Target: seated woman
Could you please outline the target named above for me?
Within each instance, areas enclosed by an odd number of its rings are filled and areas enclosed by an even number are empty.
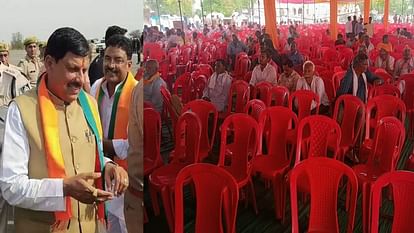
[[[323,79],[315,75],[315,67],[314,63],[310,61],[306,61],[303,66],[303,77],[299,78],[298,82],[297,80],[296,90],[309,90],[317,94],[318,95],[320,100],[319,113],[325,115],[329,114],[329,102],[325,89]],[[312,103],[312,110],[313,112],[316,107],[316,103]]]
[[[212,102],[215,106],[218,112],[222,112],[226,110],[227,105],[228,101],[228,96],[232,81],[232,77],[226,72],[226,65],[224,60],[218,59],[215,64],[215,71],[212,75],[208,81],[203,93],[203,99]]]

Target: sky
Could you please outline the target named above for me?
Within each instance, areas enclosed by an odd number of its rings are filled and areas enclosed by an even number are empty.
[[[10,42],[12,38],[12,33],[21,32],[23,37],[32,36],[36,36],[41,40],[46,41],[53,31],[61,27],[69,26],[74,28],[81,32],[87,39],[100,38],[104,37],[105,31],[108,26],[117,25],[126,28],[130,31],[143,28],[143,0],[0,0],[0,41]]]

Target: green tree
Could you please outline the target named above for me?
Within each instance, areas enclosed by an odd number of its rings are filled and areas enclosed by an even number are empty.
[[[11,48],[14,49],[24,49],[23,40],[23,35],[19,32],[15,32],[17,33],[13,33],[12,35]]]

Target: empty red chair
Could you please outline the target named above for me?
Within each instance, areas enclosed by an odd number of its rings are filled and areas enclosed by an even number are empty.
[[[173,85],[173,93],[179,97],[180,97],[182,103],[184,104],[190,101],[191,91],[190,86],[191,88],[191,74],[187,72],[185,72],[176,79]]]
[[[288,106],[289,98],[289,91],[286,87],[282,86],[273,86],[270,91],[269,100],[270,98],[269,106]]]
[[[192,79],[191,83],[190,81],[191,87],[190,86],[191,94],[190,100],[201,99],[203,95],[203,92],[206,86],[207,86],[207,82],[208,78],[205,75],[201,74],[196,75],[198,76],[194,76],[192,75],[191,79]]]
[[[378,179],[372,186],[372,206],[371,233],[379,233],[379,225],[380,209],[383,199],[382,192],[385,187],[390,187],[389,189],[392,194],[394,206],[393,210],[392,233],[409,232],[413,230],[414,226],[411,213],[414,207],[414,201],[412,197],[414,196],[414,173],[406,171],[396,171],[387,173],[378,178]]]
[[[409,118],[409,131],[408,131],[411,138],[413,138],[414,136],[414,74],[405,74],[407,75],[402,75],[400,78],[400,83],[402,84],[404,91],[402,96],[402,100],[403,100],[406,106],[406,111]]]
[[[269,99],[270,89],[271,89],[273,85],[271,83],[267,82],[260,82],[256,84],[253,91],[253,98],[262,100],[265,104],[267,106],[271,105],[270,104],[270,97]]]
[[[232,113],[243,113],[246,105],[250,98],[250,88],[248,83],[244,81],[240,80],[235,80],[231,85],[229,94],[228,99],[227,111],[219,114],[219,118],[224,118],[231,114]]]
[[[218,165],[228,171],[236,179],[239,189],[240,189],[248,185],[250,190],[254,209],[257,215],[258,214],[256,203],[254,188],[251,176],[252,161],[257,153],[259,137],[259,127],[257,122],[249,115],[242,113],[237,113],[231,115],[226,118],[221,126],[221,139],[219,161]],[[225,162],[227,157],[229,161]]]
[[[151,59],[158,60],[156,61],[160,62],[166,58],[166,56],[165,52],[158,43],[146,43],[148,42],[144,43],[143,51],[144,61]]]
[[[174,190],[176,178],[181,169],[190,164],[197,163],[199,162],[199,148],[201,136],[201,122],[195,113],[189,112],[185,112],[178,120],[175,131],[175,148],[171,155],[172,159],[170,163],[154,170],[149,177],[149,189],[151,197],[151,200],[155,215],[159,215],[159,209],[157,193],[160,192],[170,232],[173,232],[174,226],[173,227],[174,220],[173,213],[173,203],[171,203],[172,197]]]
[[[189,111],[193,112],[197,115],[200,120],[202,126],[201,139],[199,155],[201,161],[207,157],[208,157],[209,153],[213,147],[216,129],[218,116],[218,112],[213,104],[207,101],[201,100],[193,100],[185,105],[182,110],[183,113]]]
[[[365,137],[359,156],[361,161],[366,161],[369,152],[372,148],[373,137],[377,126],[380,119],[386,116],[394,116],[398,118],[401,122],[405,122],[406,113],[406,109],[403,101],[395,96],[387,95],[381,95],[368,100],[366,107],[366,120],[365,133]]]
[[[234,71],[232,75],[235,79],[239,80],[243,79],[245,74],[250,70],[251,61],[247,58],[241,57],[237,62],[236,60],[236,65]]]
[[[281,106],[277,106],[273,107],[270,107],[263,112],[258,123],[261,129],[261,136],[267,144],[267,155],[259,147],[259,155],[253,159],[253,174],[260,174],[261,177],[271,182],[273,189],[273,193],[275,205],[275,215],[278,220],[284,217],[285,198],[286,199],[283,187],[283,178],[290,166],[292,156],[289,156],[287,148],[288,132],[294,130],[298,123],[296,115],[289,108]]]
[[[148,175],[155,169],[163,165],[163,161],[162,161],[160,152],[161,132],[161,121],[160,114],[155,110],[151,108],[145,108],[144,111],[144,118],[145,124],[143,124],[144,128],[144,176]]]
[[[251,116],[258,122],[259,122],[259,118],[262,113],[266,108],[266,106],[264,102],[258,99],[251,99],[247,104],[245,108],[245,113]]]
[[[391,75],[385,71],[383,70],[377,69],[375,72],[375,76],[379,77],[380,78],[385,82],[383,83],[387,83],[389,84],[393,83],[393,79],[392,75]]]
[[[162,117],[164,122],[168,123],[168,118],[172,119],[171,120],[172,125],[172,129],[175,129],[175,126],[178,120],[179,114],[182,114],[177,112],[176,111],[173,107],[172,102],[172,98],[171,94],[168,90],[168,89],[163,86],[162,86],[160,90],[161,94],[163,98],[163,115]],[[169,128],[169,124],[167,124],[167,127],[171,135],[171,129]]]
[[[333,61],[337,61],[338,59],[338,51],[337,53],[336,49],[330,48],[331,49],[327,49],[322,55],[323,62],[324,61],[329,62]]]
[[[341,131],[340,152],[339,151],[340,160],[344,161],[344,155],[353,149],[361,132],[362,126],[364,122],[365,116],[365,105],[358,97],[351,95],[346,94],[341,96],[336,100],[333,115],[333,119],[339,123],[341,127]],[[354,160],[354,157],[350,158]]]
[[[358,179],[359,186],[362,188],[362,200],[363,222],[363,232],[369,232],[369,225],[370,220],[369,216],[370,206],[370,200],[371,186],[374,181],[383,174],[395,170],[400,156],[405,137],[405,129],[402,123],[397,118],[388,116],[389,117],[383,117],[378,123],[370,153],[366,164],[360,164],[353,167]]]
[[[369,98],[372,98],[376,96],[383,95],[392,95],[396,97],[400,98],[401,94],[399,88],[391,84],[382,84],[384,85],[374,86],[369,92]]]
[[[316,103],[316,109],[313,114],[318,114],[319,112],[319,105],[320,103],[319,96],[315,93],[311,91],[307,90],[298,90],[290,94],[289,101],[289,108],[293,110],[295,112],[297,112],[298,120],[300,121],[304,118],[308,116],[312,115],[312,103]]]
[[[330,104],[331,102],[330,106],[335,102],[336,94],[336,90],[334,84],[334,80],[333,82],[332,78],[323,78],[322,76],[322,78],[324,85],[325,91],[329,100]]]
[[[214,72],[212,67],[208,64],[199,64],[198,66],[198,70],[196,71],[200,72],[198,73],[204,75],[208,78],[211,77],[211,76]]]
[[[332,233],[337,232],[344,232],[339,229],[337,208],[338,204],[338,191],[342,178],[346,176],[347,186],[349,191],[348,202],[350,205],[347,215],[347,220],[346,233],[353,233],[356,204],[358,188],[357,179],[351,168],[339,161],[327,158],[311,158],[300,163],[292,169],[290,179],[291,208],[292,218],[292,233],[299,233],[299,216],[297,198],[298,188],[298,184],[302,183],[306,180],[309,184],[310,190],[310,203],[309,224],[306,232],[328,232]]]
[[[235,178],[227,171],[219,167],[209,164],[202,164],[200,163],[187,166],[181,170],[176,179],[175,196],[175,233],[184,233],[184,208],[183,187],[190,179],[194,186],[196,198],[196,206],[195,233],[210,233],[214,232],[221,233],[227,232],[232,233],[236,233],[236,218],[239,195],[238,188]],[[223,218],[226,221],[223,223]]]
[[[333,150],[333,158],[337,158],[338,151],[341,138],[341,131],[340,127],[336,121],[331,118],[325,116],[319,115],[315,115],[306,117],[299,122],[297,133],[296,149],[295,166],[301,161],[311,157],[328,156],[328,148]]]

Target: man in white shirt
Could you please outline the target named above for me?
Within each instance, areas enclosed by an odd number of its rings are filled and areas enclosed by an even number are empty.
[[[380,53],[376,60],[375,65],[375,67],[384,69],[387,72],[392,75],[394,74],[394,68],[395,58],[390,55],[389,54],[385,49],[381,48],[380,51]]]
[[[45,54],[45,63],[46,73],[40,77],[38,88],[26,92],[10,103],[6,118],[3,148],[0,163],[0,185],[3,197],[10,204],[15,206],[14,224],[16,233],[30,232],[34,233],[53,232],[79,233],[84,232],[99,232],[100,220],[104,220],[104,210],[102,202],[113,198],[114,193],[123,193],[128,185],[128,176],[125,170],[111,163],[110,159],[103,158],[100,130],[97,126],[98,119],[95,100],[81,89],[83,84],[89,63],[89,45],[84,36],[74,29],[70,28],[60,28],[55,31],[48,40],[48,44]],[[115,186],[109,188],[111,192],[103,191],[102,177],[107,185],[115,181]]]
[[[272,84],[272,85],[276,85],[277,83],[277,76],[276,69],[269,63],[271,59],[271,56],[267,49],[261,52],[259,63],[260,62],[253,70],[252,75],[252,77],[250,81],[250,85],[255,86],[257,83],[262,82],[268,82]]]
[[[367,54],[368,54],[375,49],[374,45],[371,43],[370,38],[368,35],[364,35],[363,39],[364,38],[363,44],[366,46],[367,50]]]
[[[414,71],[414,59],[412,56],[411,51],[412,50],[408,47],[403,50],[403,58],[400,59],[396,62],[395,67],[395,76],[396,78],[402,76],[400,75],[408,74]]]
[[[129,114],[128,110],[133,89],[136,85],[136,81],[130,71],[132,64],[132,44],[130,40],[122,35],[114,35],[107,41],[107,45],[104,56],[104,77],[96,81],[91,89],[91,94],[97,99],[99,111],[102,121],[102,126],[104,133],[104,138],[103,142],[105,155],[111,158],[114,157],[116,162],[126,169],[126,158],[129,145],[127,138],[127,126]],[[127,233],[124,215],[124,197],[121,196],[110,201],[108,207],[109,233]]]
[[[367,35],[371,38],[373,37],[374,31],[374,25],[372,23],[372,17],[369,17],[369,22],[366,24],[365,24],[364,28],[367,29]]]
[[[296,90],[309,90],[317,94],[319,97],[320,102],[319,111],[320,114],[327,114],[329,111],[329,100],[325,91],[324,83],[322,79],[322,78],[319,77],[315,75],[315,64],[310,61],[306,61],[303,66],[303,77],[299,78],[297,82]],[[316,107],[316,103],[313,102],[311,107],[313,111]]]
[[[348,38],[349,36],[349,35],[353,33],[353,29],[352,20],[351,16],[348,16],[347,20],[348,18],[348,20],[345,25],[345,31]]]

